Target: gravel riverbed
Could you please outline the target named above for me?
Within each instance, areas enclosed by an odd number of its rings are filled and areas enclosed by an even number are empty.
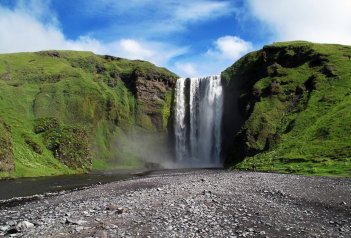
[[[13,237],[170,237],[351,237],[351,179],[317,177],[249,172],[230,172],[222,170],[174,170],[154,172],[144,177],[101,185],[97,185],[87,189],[46,197],[14,206],[2,207],[0,211],[0,236]]]

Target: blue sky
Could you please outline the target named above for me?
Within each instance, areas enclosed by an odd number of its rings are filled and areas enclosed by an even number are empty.
[[[180,76],[201,76],[219,73],[246,53],[260,48],[264,45],[277,41],[296,40],[307,40],[316,42],[331,43],[351,44],[351,0],[345,0],[36,0],[35,0],[0,0],[0,28],[2,32],[0,39],[0,53],[46,50],[47,49],[63,49],[92,51],[98,54],[106,54],[133,59],[143,59],[168,68]]]

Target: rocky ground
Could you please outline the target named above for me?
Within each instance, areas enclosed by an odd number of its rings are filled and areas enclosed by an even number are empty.
[[[48,197],[11,207],[2,207],[0,211],[0,236],[35,237],[351,237],[351,180],[317,177],[247,172],[229,172],[221,170],[176,170],[156,172],[145,177],[102,185],[98,185],[88,189]]]

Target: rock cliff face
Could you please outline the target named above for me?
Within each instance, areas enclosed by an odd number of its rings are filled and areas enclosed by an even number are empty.
[[[156,130],[160,131],[165,130],[168,124],[170,115],[172,98],[172,94],[175,84],[176,79],[163,74],[151,72],[147,73],[138,70],[134,72],[134,78],[135,84],[136,97],[139,103],[140,107],[139,109],[141,113],[147,115],[150,119],[152,123]]]
[[[351,81],[351,62],[348,56],[351,55],[351,47],[339,45],[332,45],[314,44],[307,42],[286,42],[266,46],[261,50],[250,53],[242,58],[222,73],[223,82],[225,90],[224,121],[224,139],[223,147],[227,165],[235,165],[239,168],[253,168],[286,172],[350,174],[351,142]]]
[[[139,133],[163,135],[158,137],[166,138],[171,112],[173,89],[177,76],[165,69],[157,67],[148,62],[137,60],[133,61],[110,56],[101,56],[88,52],[62,51],[45,51],[36,53],[0,54],[0,116],[7,124],[1,123],[1,138],[1,148],[9,147],[8,151],[1,149],[0,171],[13,171],[0,176],[30,176],[82,172],[92,168],[107,168],[112,163],[125,167],[141,166],[142,162],[138,155],[134,155],[129,146],[131,138]],[[12,127],[12,133],[6,129]],[[13,168],[16,161],[16,169]]]

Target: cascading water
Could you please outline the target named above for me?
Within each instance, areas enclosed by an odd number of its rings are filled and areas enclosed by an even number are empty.
[[[221,166],[220,154],[221,150],[221,131],[222,109],[223,99],[221,81],[220,76],[210,76],[203,78],[181,78],[177,80],[176,89],[175,129],[176,156],[178,162],[191,166]]]

